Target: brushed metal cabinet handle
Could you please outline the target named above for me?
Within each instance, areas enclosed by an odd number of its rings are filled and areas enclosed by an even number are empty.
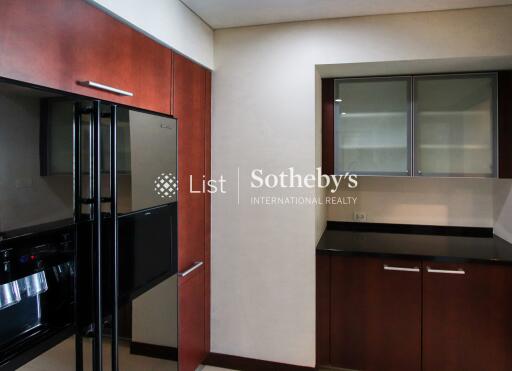
[[[410,268],[405,267],[401,267],[391,266],[384,264],[384,270],[390,271],[394,271],[411,272],[420,272],[420,268],[416,267]]]
[[[131,92],[123,90],[113,87],[96,82],[92,81],[80,81],[79,84],[88,87],[96,88],[102,90],[114,93],[119,95],[132,97],[134,94]]]
[[[203,262],[201,261],[197,261],[199,262],[195,262],[190,268],[183,272],[179,273],[178,274],[179,277],[185,277],[203,265]]]
[[[456,270],[451,270],[437,269],[433,269],[427,266],[427,272],[430,273],[445,274],[449,274],[464,275],[465,273],[465,271],[461,268],[460,268]]]

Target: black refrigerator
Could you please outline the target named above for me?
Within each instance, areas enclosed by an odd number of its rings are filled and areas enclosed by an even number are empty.
[[[43,366],[66,370],[128,369],[134,354],[146,358],[150,368],[156,362],[169,362],[169,370],[177,365],[177,123],[172,117],[8,81],[0,79],[0,256],[2,267],[0,274],[0,370],[24,369],[28,370]]]

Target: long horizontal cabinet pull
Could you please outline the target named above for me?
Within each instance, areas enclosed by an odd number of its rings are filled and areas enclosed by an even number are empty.
[[[113,87],[99,83],[92,81],[80,81],[79,84],[88,87],[96,88],[102,90],[114,93],[119,95],[126,96],[131,96],[135,95],[131,92],[123,90]]]
[[[456,270],[451,270],[437,269],[433,269],[427,266],[427,271],[428,273],[447,274],[451,274],[464,275],[465,273],[465,271],[464,270],[460,268]]]
[[[203,262],[201,261],[197,262],[195,262],[190,268],[183,272],[179,273],[178,272],[179,277],[185,277],[203,265]]]
[[[402,267],[390,266],[385,264],[384,266],[384,270],[390,271],[394,271],[411,272],[420,272],[420,268],[416,267],[410,268],[406,267]]]

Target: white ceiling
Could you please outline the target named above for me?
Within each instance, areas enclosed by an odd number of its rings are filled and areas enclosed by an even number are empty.
[[[368,15],[400,13],[480,7],[504,5],[512,4],[512,0],[180,0],[214,29],[295,21],[347,17]]]

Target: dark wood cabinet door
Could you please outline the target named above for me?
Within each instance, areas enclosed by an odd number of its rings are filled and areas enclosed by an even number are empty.
[[[179,226],[178,224],[179,246],[178,266],[182,273],[199,262],[204,264],[191,274],[191,278],[180,277],[179,288],[180,311],[179,324],[179,357],[180,371],[193,371],[206,357],[209,351],[210,340],[210,195],[203,192],[203,180],[207,180],[210,174],[210,73],[206,69],[179,55],[174,55],[173,60],[173,114],[178,118],[178,177],[179,181],[178,210]]]
[[[316,257],[316,342],[316,364],[319,366],[330,364],[330,293],[331,287],[330,282],[331,278],[330,267],[330,255],[320,255]]]
[[[171,51],[83,0],[6,0],[1,3],[0,20],[0,76],[12,79],[135,107],[170,114],[171,94]],[[131,97],[80,85],[79,81],[91,81],[134,93]]]
[[[479,371],[486,370],[499,371],[512,370],[512,322],[510,318],[512,311],[512,267],[487,264],[445,264],[424,262],[423,279],[423,371]]]
[[[178,338],[179,340],[178,349],[179,371],[195,371],[197,367],[201,364],[207,355],[207,351],[204,346],[205,336],[205,318],[204,314],[205,302],[205,287],[204,283],[205,277],[205,269],[204,265],[184,278],[180,278],[178,288],[179,318],[178,316],[179,326]]]
[[[191,267],[194,263],[205,259],[205,194],[201,191],[205,172],[205,103],[206,73],[205,69],[182,56],[175,54],[173,63],[174,97],[174,115],[178,120],[178,169],[179,191],[178,205],[179,225],[179,270],[183,271]],[[192,193],[197,191],[201,193]]]
[[[330,360],[332,365],[350,369],[370,371],[412,371],[421,370],[421,260],[403,260],[357,257],[332,257],[331,259],[331,345]]]

